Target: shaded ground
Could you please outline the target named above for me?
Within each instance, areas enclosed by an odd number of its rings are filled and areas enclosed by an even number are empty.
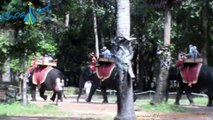
[[[107,120],[114,119],[112,118],[116,115],[117,109],[117,104],[113,103],[106,104],[102,104],[101,101],[95,101],[92,103],[86,103],[85,104],[84,99],[80,99],[79,103],[76,102],[76,96],[74,96],[66,99],[60,104],[59,108],[64,111],[72,113],[70,117],[49,117],[31,116],[11,117],[0,117],[1,120],[60,120],[105,120],[103,119]],[[151,120],[212,120],[213,118],[213,107],[209,107],[201,106],[195,105],[197,106],[183,106],[190,112],[184,113],[180,113],[176,112],[170,113],[145,112],[137,111],[137,106],[135,107],[136,113],[135,111],[138,120],[146,120],[144,119]],[[44,101],[40,99],[38,101],[34,102],[36,105],[41,106],[49,104],[55,104],[49,100],[45,101]]]

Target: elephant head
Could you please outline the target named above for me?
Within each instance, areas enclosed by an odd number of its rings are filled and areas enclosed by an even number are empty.
[[[95,78],[92,78],[93,74],[92,71],[91,71],[89,66],[88,66],[84,68],[83,68],[82,72],[80,76],[79,85],[79,93],[77,98],[77,102],[78,102],[83,90],[85,82],[88,80],[90,80],[90,78],[93,79]]]

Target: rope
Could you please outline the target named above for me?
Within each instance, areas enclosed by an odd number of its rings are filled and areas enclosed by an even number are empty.
[[[152,90],[148,90],[150,91],[138,92],[134,91],[135,96],[136,95],[138,95],[151,94],[156,92]],[[205,94],[199,93],[195,93],[193,92],[191,94],[196,96],[205,97],[209,97]],[[115,93],[118,91],[114,90],[108,90],[106,92],[111,93]],[[170,95],[174,95],[178,93],[176,92],[170,92],[168,94]],[[97,89],[97,90],[95,91],[100,92],[102,91]],[[186,91],[182,92],[185,93],[185,92]]]

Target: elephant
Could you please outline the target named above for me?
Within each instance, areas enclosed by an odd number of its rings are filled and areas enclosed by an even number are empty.
[[[190,83],[190,84],[183,81],[183,75],[179,72],[183,69],[181,67],[180,69],[180,64],[175,66],[179,67],[178,70],[179,71],[177,75],[177,79],[179,83],[179,87],[178,88],[176,97],[175,104],[179,105],[179,101],[184,90],[185,90],[187,97],[190,103],[190,104],[194,104],[193,99],[191,97],[191,92],[204,92],[208,97],[208,101],[207,106],[212,106],[213,90],[213,86],[212,88],[213,82],[213,68],[202,64],[203,63],[181,63],[181,66],[184,67],[192,67],[197,65],[201,68],[200,69],[197,73],[197,81],[194,83]]]
[[[97,71],[96,72],[92,72],[90,66],[86,66],[84,67],[80,76],[79,85],[79,91],[77,99],[77,103],[78,102],[80,97],[82,93],[83,88],[86,81],[91,80],[92,85],[90,91],[90,92],[86,100],[86,102],[91,102],[92,97],[95,91],[98,87],[100,87],[103,98],[103,103],[108,103],[107,93],[106,90],[108,89],[112,89],[117,91],[117,88],[118,84],[116,79],[118,75],[118,71],[114,63],[107,63],[103,64],[107,66],[109,65],[113,65],[115,67],[111,69],[111,74],[107,76],[109,77],[104,78],[100,78]],[[103,68],[103,65],[99,66],[101,67],[102,66]]]
[[[168,85],[167,86],[166,93],[165,102],[167,102],[169,98],[169,91],[170,81],[172,80],[176,80],[179,85],[177,88],[177,91],[180,91],[176,93],[178,93],[178,97],[175,98],[178,98],[179,100],[176,99],[176,100],[175,104],[178,105],[179,105],[179,101],[181,96],[182,96],[183,91],[185,91],[186,96],[190,103],[191,104],[193,105],[194,104],[193,100],[191,96],[191,92],[195,92],[196,91],[191,91],[187,86],[183,87],[182,84],[183,84],[179,69],[174,66],[170,66],[169,73],[169,77],[168,75],[167,81]]]
[[[28,79],[29,79],[29,84],[31,92],[32,101],[36,101],[36,87],[38,87],[40,95],[40,97],[44,99],[45,100],[47,99],[47,95],[45,95],[45,91],[53,91],[53,94],[50,100],[55,101],[56,96],[57,94],[57,98],[56,103],[58,106],[58,100],[60,99],[62,102],[63,88],[63,76],[62,72],[55,68],[48,66],[44,66],[40,65],[42,66],[35,67],[31,72]],[[47,77],[42,77],[40,76],[44,75]],[[36,76],[36,75],[41,75],[37,77]]]

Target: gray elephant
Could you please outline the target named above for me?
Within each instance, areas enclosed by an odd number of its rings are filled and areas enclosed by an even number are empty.
[[[107,97],[106,89],[112,89],[116,90],[118,101],[120,100],[122,95],[119,95],[119,92],[121,92],[122,85],[118,85],[124,82],[119,79],[122,78],[131,80],[127,82],[133,82],[135,78],[132,67],[131,60],[133,56],[133,49],[134,48],[130,47],[133,43],[133,39],[128,39],[122,36],[118,36],[113,39],[112,44],[112,57],[116,63],[112,62],[108,62],[112,60],[108,60],[102,64],[98,65],[100,66],[92,67],[88,66],[84,68],[82,73],[81,74],[79,84],[79,94],[77,98],[78,102],[82,92],[82,88],[83,88],[85,83],[88,79],[92,81],[92,86],[88,97],[86,100],[87,102],[91,102],[92,96],[97,88],[100,86],[102,94],[104,99],[103,102],[108,102]],[[135,95],[132,95],[134,102],[136,99]],[[126,70],[125,75],[122,70]],[[134,45],[136,44],[135,42]]]
[[[29,84],[31,91],[31,93],[32,101],[36,101],[36,87],[40,88],[39,89],[40,97],[41,97],[45,100],[47,99],[47,95],[44,94],[46,90],[51,91],[53,91],[53,94],[51,98],[50,99],[54,102],[57,94],[57,99],[56,104],[58,104],[58,102],[59,98],[62,102],[63,86],[63,76],[62,72],[55,68],[48,66],[37,66],[39,67],[35,67],[31,72],[29,78]]]
[[[116,67],[114,63],[108,62],[110,63],[104,63],[104,64],[97,67],[96,72],[93,72],[90,67],[91,66],[86,66],[83,70],[80,76],[79,85],[79,93],[77,99],[78,102],[80,97],[81,96],[84,85],[86,81],[90,80],[92,84],[90,91],[90,92],[87,99],[86,98],[86,102],[91,102],[92,97],[97,88],[100,87],[103,97],[104,100],[103,101],[104,103],[108,103],[107,95],[106,90],[106,89],[110,89],[117,90],[117,88],[118,84],[116,79],[118,74],[117,68]],[[100,74],[102,74],[101,71],[104,71],[105,74],[107,70],[108,71],[107,74],[103,75]]]
[[[191,96],[191,92],[194,92],[190,89],[191,88],[186,86],[184,87],[183,88],[183,84],[179,69],[173,66],[171,66],[169,70],[169,74],[168,79],[167,78],[168,83],[166,91],[166,95],[165,102],[167,102],[169,98],[169,91],[170,81],[172,80],[176,80],[179,85],[177,88],[178,94],[176,96],[176,100],[175,104],[177,104],[178,106],[179,102],[179,101],[183,93],[184,90],[186,95],[186,96],[190,103],[190,104],[194,104],[193,100]]]
[[[183,66],[179,69],[177,69],[178,72],[177,76],[176,76],[179,83],[179,88],[178,86],[177,93],[175,103],[175,104],[179,105],[179,102],[181,98],[183,91],[185,91],[188,99],[190,103],[190,104],[194,104],[193,100],[191,97],[191,92],[204,92],[208,97],[208,101],[207,106],[212,106],[213,94],[213,86],[212,88],[213,82],[213,68],[202,64],[200,63],[184,63],[179,61],[179,62],[176,63],[176,67],[178,67]],[[195,81],[191,81],[190,83],[185,80],[186,79],[187,79],[184,74],[188,75],[192,75],[194,76],[189,76],[187,77],[192,77],[196,76]],[[198,70],[196,73],[189,73],[191,68],[195,69],[197,66]],[[185,72],[184,70],[185,68]]]

